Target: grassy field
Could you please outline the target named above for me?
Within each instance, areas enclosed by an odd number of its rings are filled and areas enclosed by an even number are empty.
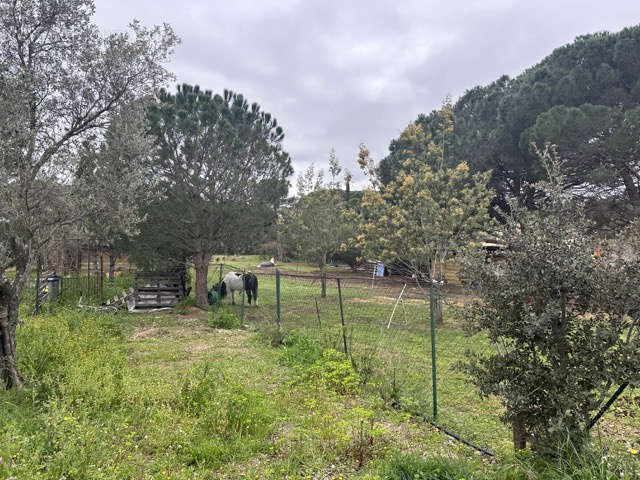
[[[347,351],[358,371],[371,378],[364,389],[381,396],[386,404],[397,403],[411,411],[425,413],[433,420],[432,353],[427,292],[408,287],[404,293],[404,302],[395,304],[402,289],[400,285],[371,285],[369,281],[343,272],[342,291]],[[435,333],[437,403],[438,411],[436,420],[438,424],[470,441],[499,455],[506,455],[512,448],[510,429],[499,419],[503,409],[496,398],[480,398],[469,379],[457,368],[469,352],[490,354],[494,349],[483,335],[469,336],[462,328],[464,312],[458,303],[445,297],[444,323],[437,326]],[[281,324],[285,331],[302,332],[315,341],[344,352],[338,289],[336,281],[329,279],[326,298],[321,298],[319,280],[293,276],[281,276]],[[640,443],[640,398],[637,390],[629,389],[594,429],[594,436],[603,440],[619,455]],[[245,324],[255,330],[268,323],[275,325],[276,311],[275,276],[260,275],[260,308],[244,306]],[[226,309],[242,317],[242,306]],[[388,322],[395,307],[393,322]]]
[[[259,263],[270,259],[266,257],[258,255],[214,255],[211,262],[213,266],[221,263],[226,264],[236,269],[255,270]],[[277,268],[284,273],[306,273],[319,272],[319,267],[315,265],[311,265],[307,263],[298,261],[290,261],[277,264]],[[350,272],[349,266],[343,265],[336,266],[330,265],[327,268],[328,273],[345,273]]]
[[[336,284],[330,281],[327,298],[322,299],[318,282],[283,276],[281,283],[281,330],[275,328],[275,277],[261,274],[259,307],[245,305],[243,322],[241,304],[209,313],[186,305],[173,311],[142,314],[96,314],[57,307],[37,317],[24,316],[18,334],[21,368],[29,387],[24,392],[0,392],[0,479],[179,479],[208,478],[295,479],[427,479],[636,478],[640,471],[636,457],[625,450],[639,445],[637,406],[632,396],[629,405],[620,401],[604,421],[593,450],[569,462],[542,462],[527,453],[515,458],[510,453],[509,430],[499,421],[500,405],[495,399],[480,400],[465,377],[454,368],[467,348],[483,351],[489,347],[482,337],[466,337],[459,327],[459,310],[453,305],[447,306],[445,324],[436,331],[439,398],[438,422],[475,442],[493,449],[499,458],[491,460],[453,440],[425,422],[396,407],[400,404],[428,412],[431,408],[431,355],[424,292],[410,290],[388,325],[398,292],[394,286],[370,288],[360,280],[345,280],[343,289],[345,332],[350,359],[343,354],[344,343]],[[254,256],[229,264],[256,264]]]

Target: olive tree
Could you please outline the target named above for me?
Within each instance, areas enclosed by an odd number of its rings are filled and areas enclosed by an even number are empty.
[[[94,5],[92,0],[0,0],[0,206],[0,311],[6,311],[6,318],[0,320],[0,379],[2,386],[20,388],[23,384],[16,358],[16,332],[19,304],[39,250],[45,247],[57,230],[102,210],[100,195],[94,195],[98,184],[109,184],[111,201],[118,205],[123,221],[133,227],[137,219],[128,198],[129,190],[139,188],[135,178],[130,182],[122,176],[123,156],[116,152],[127,144],[139,153],[150,150],[144,135],[144,115],[135,102],[150,95],[170,77],[164,66],[177,40],[169,25],[147,29],[135,21],[128,30],[103,36],[91,21]],[[93,167],[84,161],[80,151],[88,145],[102,143],[104,132],[114,120],[121,123],[115,127],[129,137],[123,143],[115,139]]]
[[[482,395],[498,395],[505,408],[503,419],[512,425],[514,449],[523,449],[527,443],[539,450],[553,446],[569,437],[576,441],[581,439],[589,420],[608,398],[614,385],[640,385],[640,302],[637,293],[640,288],[640,225],[636,223],[621,231],[617,238],[606,240],[597,236],[580,203],[563,191],[564,180],[554,149],[549,147],[539,154],[551,180],[534,186],[547,194],[536,205],[537,211],[525,209],[516,201],[512,201],[504,224],[497,226],[504,248],[497,261],[488,260],[481,251],[466,261],[465,271],[474,286],[473,293],[479,299],[468,318],[471,331],[485,331],[495,346],[494,354],[472,356],[465,366]]]

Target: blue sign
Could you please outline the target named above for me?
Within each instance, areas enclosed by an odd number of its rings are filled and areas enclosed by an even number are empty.
[[[376,266],[376,276],[381,277],[385,276],[384,275],[384,269],[385,271],[384,265],[382,262],[378,262]]]

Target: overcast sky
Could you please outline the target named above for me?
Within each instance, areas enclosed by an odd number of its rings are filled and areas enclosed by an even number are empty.
[[[390,140],[420,113],[438,108],[447,93],[455,99],[470,87],[491,82],[503,74],[514,76],[577,36],[603,30],[614,31],[640,23],[640,0],[557,0],[553,1],[521,0],[378,1],[370,0],[280,0],[276,1],[256,0],[96,0],[96,22],[107,32],[122,30],[131,19],[138,19],[147,25],[169,22],[182,40],[169,67],[179,82],[191,83],[220,93],[225,87],[241,93],[276,117],[285,130],[284,148],[291,154],[297,174],[309,164],[325,165],[331,148],[335,148],[339,160],[361,180],[356,161],[358,145],[364,141],[377,161],[386,155]]]

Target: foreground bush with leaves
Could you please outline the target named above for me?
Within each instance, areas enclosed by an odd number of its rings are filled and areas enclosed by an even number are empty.
[[[488,356],[473,356],[465,368],[472,376],[482,395],[498,395],[507,409],[503,418],[513,426],[514,449],[522,449],[528,443],[535,448],[555,450],[568,439],[578,444],[590,420],[618,386],[640,385],[640,288],[640,225],[631,225],[611,242],[595,236],[593,225],[579,204],[562,189],[563,181],[554,150],[549,147],[542,155],[549,172],[550,182],[529,187],[545,194],[535,211],[523,208],[514,202],[504,224],[499,226],[499,236],[505,247],[497,261],[487,261],[481,251],[466,266],[466,275],[474,281],[475,293],[481,300],[474,307],[468,326],[474,331],[486,331],[496,348],[495,354]]]

